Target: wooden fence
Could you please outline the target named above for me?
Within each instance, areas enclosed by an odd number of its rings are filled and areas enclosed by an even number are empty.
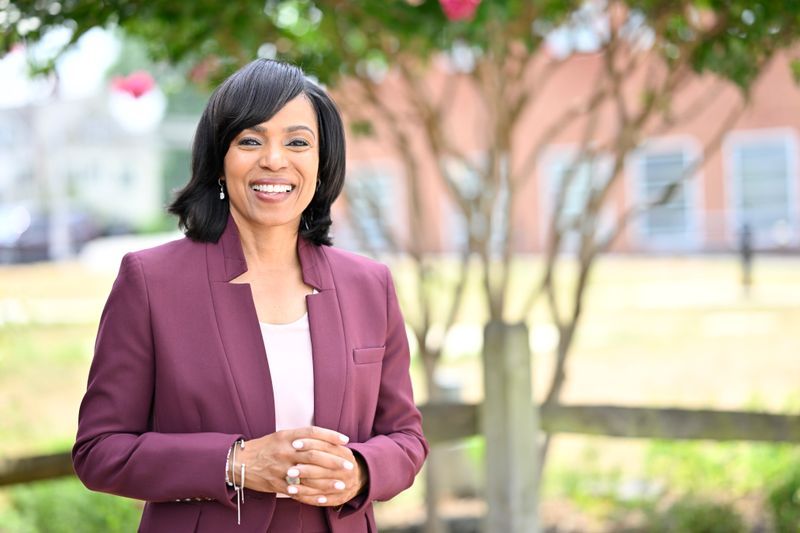
[[[541,408],[539,413],[542,430],[551,433],[571,433],[631,438],[678,439],[705,439],[719,441],[756,441],[800,443],[800,415],[783,415],[753,412],[626,407],[597,405],[560,405]],[[424,433],[432,444],[476,435],[479,431],[479,404],[443,403],[420,406],[424,419]],[[4,486],[73,475],[70,452],[45,455],[0,459],[0,486]]]

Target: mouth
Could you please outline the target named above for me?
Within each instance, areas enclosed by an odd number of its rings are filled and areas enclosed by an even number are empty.
[[[257,192],[269,194],[279,194],[288,193],[294,190],[295,186],[290,184],[253,184],[249,187],[253,190]]]
[[[272,203],[282,202],[290,198],[297,186],[286,182],[267,182],[262,181],[251,183],[249,186],[257,199],[263,202]]]

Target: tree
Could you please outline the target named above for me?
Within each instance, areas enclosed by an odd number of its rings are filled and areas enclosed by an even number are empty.
[[[430,332],[434,326],[447,330],[457,319],[471,275],[470,257],[477,257],[479,285],[487,320],[486,338],[498,352],[483,350],[488,410],[484,417],[497,430],[513,428],[528,439],[534,427],[520,412],[510,416],[506,409],[530,397],[530,382],[510,387],[512,366],[528,359],[518,340],[527,330],[506,327],[508,323],[527,319],[536,305],[544,305],[559,333],[556,368],[545,403],[557,404],[566,378],[566,363],[582,317],[585,292],[595,262],[632,219],[648,209],[669,203],[707,153],[717,148],[723,135],[747,103],[748,89],[776,53],[796,43],[800,14],[791,1],[653,0],[630,1],[510,0],[505,2],[470,0],[321,1],[297,0],[218,5],[117,0],[100,3],[10,2],[3,23],[2,47],[40,38],[52,25],[73,26],[73,40],[96,25],[115,25],[147,42],[153,57],[174,63],[187,62],[213,82],[258,54],[296,61],[333,88],[355,133],[378,138],[392,147],[407,191],[407,228],[381,224],[382,242],[411,259],[415,278],[405,286],[405,302],[417,312],[409,314],[425,372],[430,399],[440,398],[434,374],[443,349]],[[741,98],[699,156],[651,197],[602,223],[623,174],[626,159],[650,136],[667,131],[700,112],[720,88],[732,84],[741,89]],[[548,146],[566,135],[578,144],[556,189],[542,274],[519,307],[508,292],[531,276],[513,269],[521,191],[535,178],[535,166]],[[547,93],[549,85],[580,51],[552,54],[553,36],[590,35],[594,76],[579,101],[565,102],[532,139],[515,133]],[[438,246],[430,232],[430,190],[444,192],[461,218],[465,235],[456,268],[444,268],[429,252]],[[469,150],[450,141],[453,131],[464,126],[462,109],[455,109],[458,94],[470,93],[479,106],[472,114],[478,126]],[[716,80],[705,94],[688,104],[682,96],[700,74]],[[525,530],[525,522],[494,522],[494,530]],[[526,492],[532,490],[523,473],[506,470],[500,475],[515,477]],[[602,136],[598,125],[601,120],[613,122],[613,134]],[[374,195],[363,200],[368,209],[380,213]],[[519,513],[530,517],[530,504],[521,499]],[[490,508],[490,520],[503,520],[500,512]],[[430,498],[429,516],[434,514],[435,498]],[[543,460],[549,439],[540,447]]]

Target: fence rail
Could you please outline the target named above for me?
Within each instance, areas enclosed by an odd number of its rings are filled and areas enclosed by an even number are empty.
[[[571,433],[617,437],[657,439],[687,439],[727,441],[731,440],[781,442],[800,442],[800,415],[787,415],[757,412],[629,407],[602,405],[557,405],[540,408],[540,422],[542,430],[551,433]],[[433,443],[472,436],[479,432],[479,405],[453,403],[421,406],[424,418],[424,429],[426,437]]]
[[[617,437],[657,439],[700,439],[724,441],[800,442],[800,415],[782,415],[773,413],[629,407],[598,405],[559,405],[539,408],[541,429],[550,433],[571,433]],[[422,405],[424,431],[427,439],[433,444],[477,435],[479,431],[479,404],[443,403]],[[70,452],[45,455],[0,459],[0,487],[73,475]]]

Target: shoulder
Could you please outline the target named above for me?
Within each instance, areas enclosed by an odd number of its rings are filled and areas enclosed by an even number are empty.
[[[205,261],[198,261],[205,255],[206,243],[193,241],[186,236],[160,245],[127,253],[123,258],[121,268],[122,270],[135,267],[151,275],[165,274],[189,271],[201,265],[205,268]]]

